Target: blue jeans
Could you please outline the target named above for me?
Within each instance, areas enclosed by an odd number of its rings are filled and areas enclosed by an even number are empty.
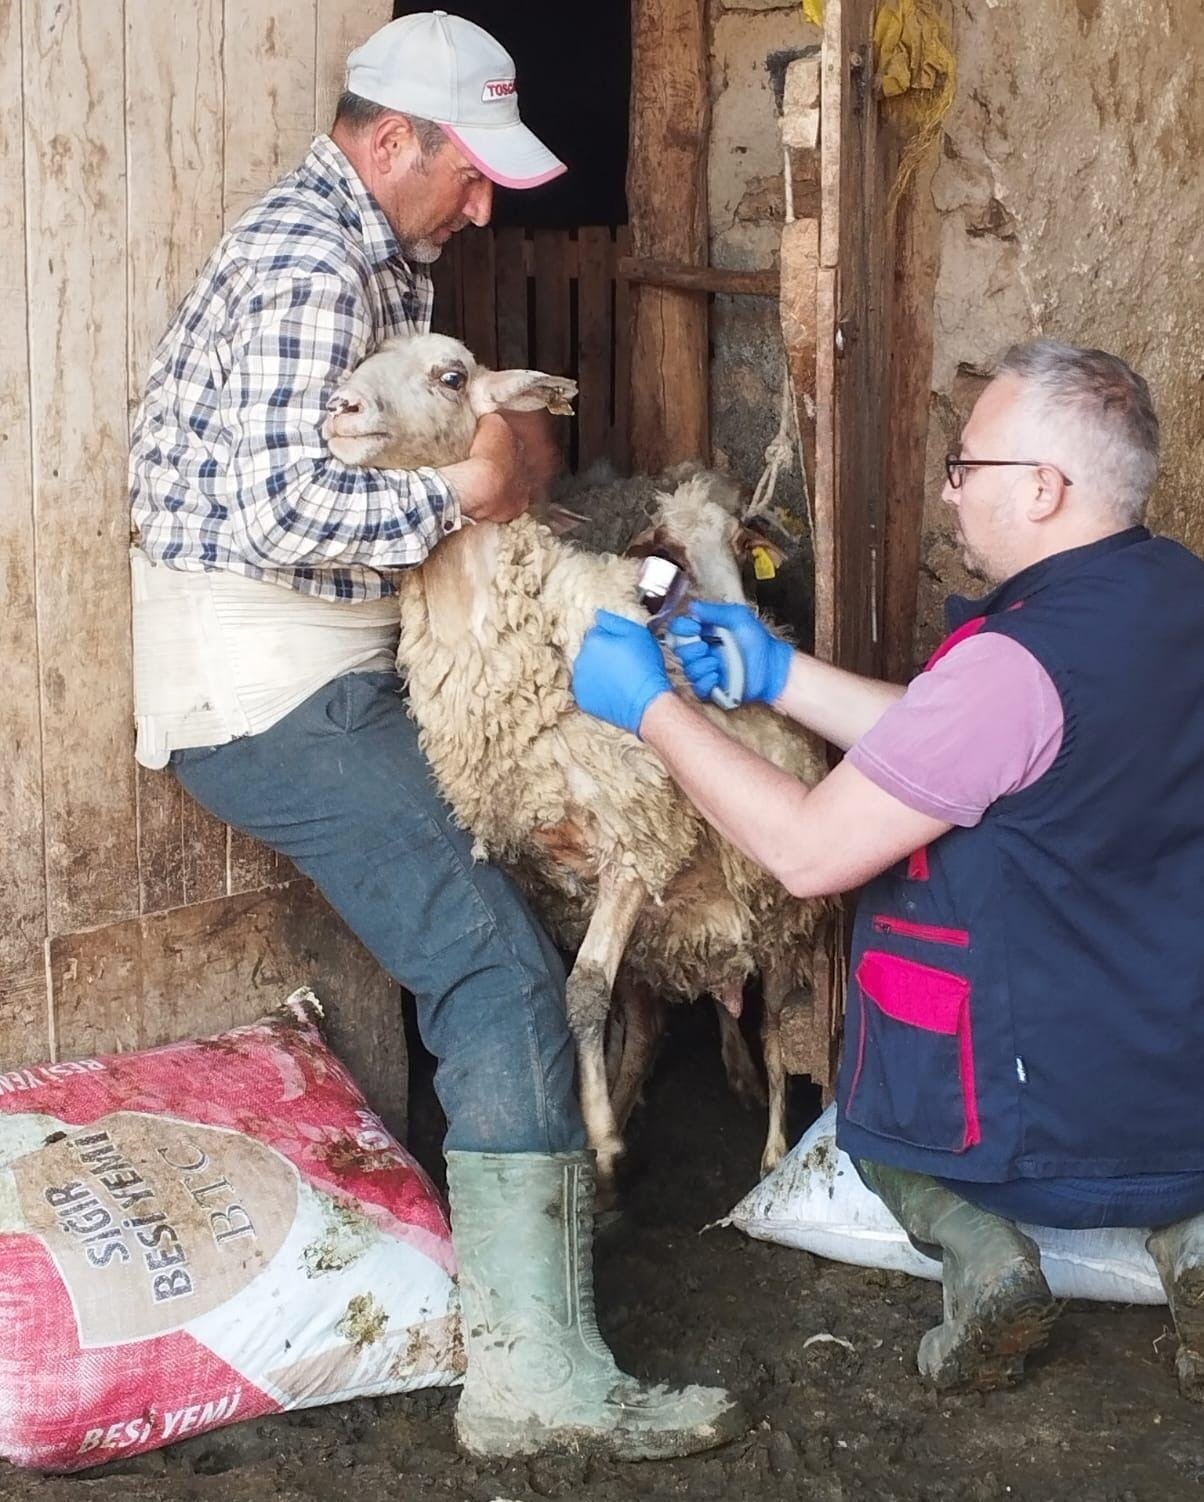
[[[464,1151],[559,1152],[582,1148],[585,1140],[574,1087],[574,1055],[564,1007],[564,970],[559,956],[510,878],[494,866],[473,861],[470,841],[439,794],[394,673],[372,672],[339,676],[267,731],[219,746],[176,751],[170,767],[187,791],[215,816],[287,856],[317,887],[386,971],[415,995],[420,1036],[437,1060],[435,1086],[448,1121],[446,1148]]]

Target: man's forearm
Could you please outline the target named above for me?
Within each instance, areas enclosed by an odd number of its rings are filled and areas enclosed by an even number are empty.
[[[640,737],[654,750],[695,807],[727,840],[786,885],[797,862],[797,821],[809,791],[805,785],[736,741],[675,694],[664,694],[649,705],[640,724]]]
[[[846,750],[871,728],[886,710],[905,693],[902,686],[857,675],[802,653],[794,653],[785,687],[773,705],[778,711],[806,727],[842,750]]]

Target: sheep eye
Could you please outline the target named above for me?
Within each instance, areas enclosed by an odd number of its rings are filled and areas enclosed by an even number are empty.
[[[439,379],[442,384],[454,391],[459,391],[463,389],[466,382],[465,373],[452,369],[440,374]]]

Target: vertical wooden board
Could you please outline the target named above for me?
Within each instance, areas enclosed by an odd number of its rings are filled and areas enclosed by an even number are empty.
[[[842,249],[842,264],[847,270],[841,288],[856,284],[856,297],[847,319],[851,333],[838,420],[842,426],[842,518],[836,571],[842,605],[839,662],[855,671],[881,677],[884,665],[883,572],[885,545],[886,448],[891,404],[889,359],[894,256],[893,219],[887,206],[896,157],[890,135],[883,126],[879,101],[872,86],[872,3],[858,0],[851,11],[851,56],[865,59],[863,68],[850,70],[856,86],[849,93],[854,120],[851,192],[841,196],[855,239]]]
[[[306,881],[265,892],[229,897],[52,940],[49,965],[58,1028],[57,1057],[62,1059],[146,1048],[251,1022],[278,1004],[298,985],[311,985],[327,1009],[329,1041],[362,1086],[370,1103],[400,1137],[405,1133],[406,1049],[397,988]]]
[[[188,903],[203,902],[227,892],[228,839],[230,833],[225,827],[185,793],[181,805],[184,887],[184,901]]]
[[[837,359],[835,342],[838,272],[836,267],[820,265],[816,281],[816,380],[814,538],[814,648],[816,656],[829,663],[835,660],[836,625],[836,590],[835,567],[837,515],[835,510],[837,465],[836,376]]]
[[[525,231],[520,228],[498,229],[494,235],[496,306],[499,369],[529,368],[534,360],[529,348],[529,305]]]
[[[126,204],[124,101],[111,79],[123,58],[123,0],[67,6],[55,0],[24,0],[23,25],[28,241],[39,249],[29,264],[32,447],[49,931],[59,933],[128,916],[138,908],[128,580]]]
[[[708,8],[694,0],[633,0],[632,33],[631,129],[627,185],[633,251],[637,256],[706,265],[708,246],[706,175],[709,116]],[[705,295],[641,286],[635,290],[632,356],[632,438],[634,462],[641,469],[652,471],[676,461],[709,456],[708,387],[708,307]]]
[[[572,359],[571,338],[570,280],[568,261],[568,232],[537,230],[533,234],[535,314],[535,336],[534,367],[555,375],[570,375]],[[570,424],[558,423],[552,429],[562,451],[567,457],[571,436]]]
[[[939,218],[929,191],[930,172],[921,172],[905,193],[898,207],[893,309],[890,324],[890,397],[886,463],[883,618],[886,677],[904,683],[914,674],[914,638],[921,551],[929,403],[933,350],[933,302],[939,258]]]
[[[612,248],[611,280],[613,289],[614,365],[614,393],[613,426],[610,439],[610,458],[620,474],[628,474],[631,464],[631,412],[633,312],[628,281],[617,276],[615,269],[620,258],[631,253],[631,228],[625,225],[617,229]]]
[[[534,231],[535,327],[535,361],[538,368],[552,374],[563,375],[568,373],[571,366],[569,280],[567,257],[568,231]]]
[[[434,290],[434,301],[432,315],[432,330],[462,340],[464,331],[461,280],[461,253],[460,238],[457,234],[449,240],[437,262],[431,267]]]
[[[882,606],[884,539],[885,450],[889,403],[888,362],[893,244],[886,207],[895,153],[879,119],[879,106],[872,87],[872,0],[833,0],[826,6],[822,83],[820,295],[817,357],[819,390],[817,401],[817,534],[830,527],[829,537],[816,536],[817,608],[830,601],[831,621],[817,624],[817,642],[829,643],[832,660],[854,671],[879,675],[883,663]]]
[[[127,100],[129,335],[131,408],[140,397],[156,346],[222,229],[222,144],[223,92],[221,68],[222,0],[206,0],[182,11],[163,6],[156,0],[126,0],[125,25]],[[173,776],[140,768],[136,771],[140,912],[150,912],[182,904],[186,898],[183,792]],[[210,860],[225,861],[225,827],[209,820]]]
[[[185,901],[182,806],[183,792],[173,776],[165,770],[152,771],[140,766],[136,768],[137,833],[139,881],[139,912],[146,913],[180,905]]]
[[[0,0],[0,303],[5,311],[0,323],[0,558],[0,659],[5,665],[0,737],[6,752],[0,760],[0,841],[4,854],[0,869],[0,989],[17,993],[30,975],[40,975],[42,944],[47,929],[43,814],[42,757],[35,602],[35,555],[29,385],[22,118],[22,53],[20,0]],[[25,1005],[0,1000],[0,1051],[7,1051],[9,1034],[18,1039]]]
[[[0,1074],[23,1066],[42,1062],[53,1055],[53,1043],[49,1021],[43,946],[37,952],[35,961],[19,972],[0,973]]]
[[[854,0],[831,0],[824,7],[824,31],[821,54],[821,139],[820,190],[821,212],[820,264],[825,267],[836,266],[844,220],[842,214],[842,189],[848,182],[842,174],[842,165],[848,158],[852,124],[847,108],[849,92],[848,54]]]
[[[487,228],[468,227],[459,233],[464,332],[463,340],[478,362],[490,368],[498,367],[498,348],[493,233]]]
[[[329,132],[345,78],[347,56],[376,30],[392,19],[392,6],[388,0],[317,0],[316,29],[314,134]]]
[[[297,874],[289,861],[263,844],[238,830],[230,829],[227,857],[227,889],[231,894],[252,892],[290,880]]]
[[[302,160],[314,135],[317,0],[224,0],[224,29],[222,61],[226,95],[223,150],[225,177],[223,210],[226,225],[232,223],[270,185]]]
[[[578,435],[578,470],[606,456],[611,422],[612,388],[612,322],[611,241],[609,228],[590,226],[578,230]]]

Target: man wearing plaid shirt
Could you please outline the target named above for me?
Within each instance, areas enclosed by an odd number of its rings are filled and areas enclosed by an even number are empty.
[[[479,1455],[585,1449],[626,1459],[688,1453],[731,1437],[743,1422],[725,1392],[694,1386],[678,1391],[642,1385],[619,1370],[593,1323],[591,1247],[594,1173],[577,1108],[560,958],[506,875],[472,859],[471,843],[437,793],[394,669],[399,617],[389,571],[421,564],[444,535],[475,519],[505,521],[525,510],[529,488],[521,446],[505,418],[482,417],[468,459],[436,471],[351,469],[334,459],[319,434],[333,387],[383,338],[429,329],[432,295],[427,267],[458,228],[489,222],[494,184],[534,188],[565,169],[519,120],[512,59],[485,31],[440,11],[389,23],[352,54],[335,125],[223,238],[162,338],[136,422],[130,459],[137,758],[148,767],[168,767],[203,807],[293,859],[393,977],[415,994],[421,1036],[437,1058],[469,1368],[456,1420],[460,1442]]]

